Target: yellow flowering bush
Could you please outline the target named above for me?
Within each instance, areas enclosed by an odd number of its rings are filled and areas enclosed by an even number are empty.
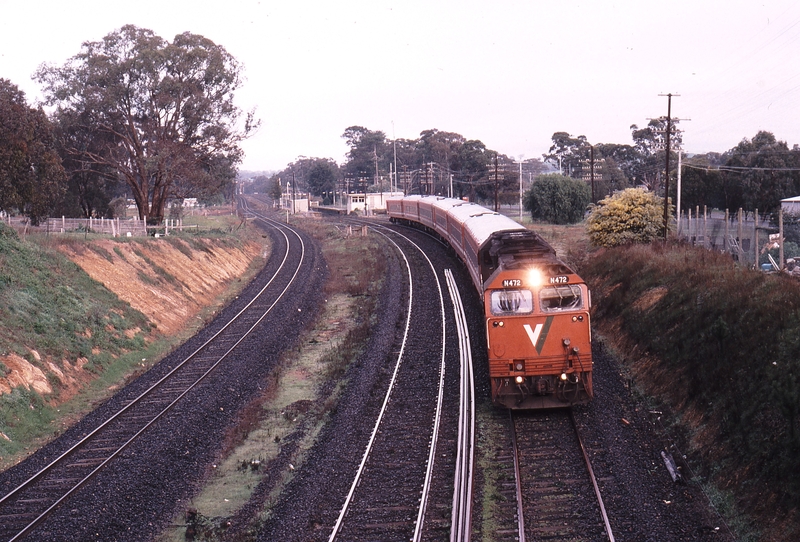
[[[628,188],[605,198],[592,207],[590,214],[587,220],[587,230],[590,242],[595,246],[608,247],[637,243],[646,243],[663,236],[663,216],[664,210],[662,198],[643,188]]]

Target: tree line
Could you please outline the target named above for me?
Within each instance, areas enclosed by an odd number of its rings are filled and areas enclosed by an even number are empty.
[[[751,139],[744,138],[734,148],[722,153],[713,152],[682,157],[681,177],[681,211],[705,206],[711,209],[743,209],[750,212],[773,214],[779,209],[781,199],[800,195],[800,147],[796,144],[791,148],[768,131],[760,131]],[[559,168],[565,176],[589,180],[590,170],[594,165],[596,182],[592,199],[594,203],[615,192],[632,187],[643,187],[660,196],[664,196],[666,168],[666,119],[652,119],[646,127],[630,126],[633,144],[590,144],[584,136],[574,137],[565,132],[556,132],[552,138],[553,143],[545,157],[545,161]],[[678,150],[682,144],[678,121],[673,121],[670,145],[669,197],[674,205],[677,201]]]
[[[509,156],[488,148],[482,141],[469,139],[457,133],[432,129],[423,130],[417,139],[389,139],[384,132],[371,130],[362,126],[349,126],[342,135],[349,148],[345,160],[341,165],[329,158],[311,158],[302,156],[272,176],[258,175],[244,188],[246,192],[279,193],[290,183],[297,189],[329,201],[334,192],[372,192],[400,190],[409,194],[442,195],[501,204],[516,202],[519,196],[519,162]],[[521,160],[523,179],[527,182],[549,169],[540,158]]]
[[[83,43],[80,52],[61,65],[42,65],[34,76],[45,92],[44,106],[32,107],[15,84],[0,78],[0,211],[23,214],[35,222],[47,216],[114,216],[129,197],[136,202],[139,217],[158,222],[168,213],[167,203],[191,196],[210,202],[232,197],[237,173],[243,154],[240,143],[259,125],[252,112],[244,113],[232,103],[241,82],[241,66],[223,47],[199,35],[184,32],[170,42],[145,29],[128,24],[97,41]],[[559,132],[552,134],[552,145],[542,158],[516,159],[487,147],[482,141],[439,129],[423,130],[417,139],[388,139],[385,133],[359,126],[346,127],[342,137],[350,148],[342,165],[329,158],[300,157],[275,175],[255,177],[245,189],[279,195],[287,184],[330,202],[336,192],[388,191],[395,188],[413,194],[439,194],[497,205],[518,202],[520,179],[533,190],[533,180],[553,171],[589,186],[591,204],[629,187],[642,186],[664,197],[667,121],[653,118],[646,127],[630,126],[632,144],[590,143],[585,136]],[[761,131],[728,151],[687,157],[682,168],[682,208],[701,206],[773,213],[781,199],[800,194],[800,148],[779,141],[769,132]],[[545,195],[525,194],[532,214],[553,202],[566,210],[564,198],[585,198],[585,191],[573,185],[552,184],[551,178]],[[669,197],[676,202],[677,149],[682,144],[678,121],[672,121]],[[582,216],[582,199],[568,211],[571,216]]]
[[[129,24],[97,41],[83,43],[81,51],[62,65],[42,65],[34,76],[44,87],[45,103],[52,113],[46,114],[42,106],[30,107],[20,89],[6,79],[0,81],[0,211],[26,215],[35,223],[48,215],[88,216],[114,216],[114,199],[134,199],[140,218],[158,222],[164,218],[168,201],[191,197],[210,199],[232,194],[237,168],[242,158],[241,142],[257,125],[252,112],[244,114],[232,103],[235,92],[241,85],[241,66],[223,47],[202,36],[185,32],[168,41],[147,30]]]
[[[244,190],[251,192],[271,193],[278,197],[288,184],[329,202],[336,191],[387,191],[393,188],[412,194],[450,195],[492,205],[517,203],[519,196],[519,162],[512,157],[490,149],[479,140],[472,140],[456,133],[431,129],[422,131],[417,139],[389,139],[384,132],[370,130],[361,126],[350,126],[341,134],[350,148],[342,165],[329,158],[300,157],[272,176],[258,175]],[[541,159],[531,158],[522,161],[525,207],[534,218],[559,223],[571,223],[584,217],[587,206],[628,188],[641,187],[660,197],[664,196],[666,168],[666,119],[652,119],[645,127],[630,126],[632,144],[603,143],[591,144],[584,135],[574,136],[566,132],[553,133],[551,146]],[[751,139],[744,139],[730,151],[682,157],[682,207],[684,212],[697,206],[721,209],[742,209],[774,214],[781,199],[800,194],[800,148],[796,145],[791,149],[769,132],[760,131]],[[678,150],[683,142],[678,120],[671,122],[669,198],[674,206],[677,200]],[[569,180],[580,180],[587,190]]]

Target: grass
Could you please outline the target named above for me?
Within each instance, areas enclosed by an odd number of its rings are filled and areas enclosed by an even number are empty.
[[[95,245],[100,236],[27,235],[23,240],[9,228],[0,225],[0,359],[12,354],[19,356],[45,373],[53,391],[45,395],[21,387],[0,396],[0,470],[11,466],[61,432],[130,379],[144,371],[188,338],[228,300],[232,299],[262,265],[263,260],[256,259],[241,281],[232,281],[217,301],[208,306],[178,335],[167,337],[152,333],[153,328],[144,315],[133,309],[63,256],[57,249],[59,245],[67,245],[77,252],[91,249],[107,259],[112,253]],[[256,228],[241,228],[235,235],[214,233],[215,243],[241,243],[248,240],[264,241]],[[54,376],[47,363],[53,363],[78,381],[67,386]],[[213,217],[220,231],[227,230],[227,225],[238,223],[234,216]],[[63,361],[73,366],[84,357],[83,372],[69,373]],[[192,234],[195,243],[207,250],[212,246],[199,234]],[[9,368],[0,361],[0,378],[9,373]],[[132,243],[132,239],[118,238],[115,243]],[[113,251],[119,256],[125,253],[117,245]],[[135,242],[149,242],[140,238]]]
[[[42,360],[49,360],[67,370],[61,360],[74,364],[80,358],[87,358],[86,369],[99,374],[127,353],[141,349],[145,343],[147,324],[143,315],[132,309],[57,252],[27,240],[21,240],[6,227],[0,225],[0,267],[9,279],[0,283],[0,356],[19,355],[33,366],[50,373]],[[0,430],[7,438],[0,439],[0,467],[6,467],[35,442],[52,436],[52,425],[58,416],[50,404],[59,401],[63,388],[54,380],[54,392],[46,400],[35,392],[18,388],[0,396]]]
[[[508,481],[505,473],[499,468],[496,450],[503,449],[494,443],[506,441],[508,432],[494,412],[495,407],[488,402],[484,401],[478,407],[476,414],[476,457],[477,469],[483,477],[480,486],[480,500],[477,509],[472,513],[481,517],[480,526],[480,540],[490,542],[495,539],[497,531],[505,526],[497,524],[496,517],[502,517],[502,513],[497,508],[508,499],[501,493],[501,486]]]
[[[687,435],[684,447],[695,470],[721,493],[735,493],[735,503],[721,507],[740,538],[752,537],[751,518],[763,529],[760,540],[779,540],[788,532],[796,532],[800,501],[800,400],[800,282],[785,276],[767,275],[738,266],[726,255],[682,245],[633,246],[599,251],[586,260],[580,272],[595,292],[594,323],[623,353],[627,368],[645,393],[660,400],[674,416],[672,423]]]
[[[33,344],[42,356],[51,356],[58,360],[66,352],[86,353],[80,346],[84,342],[92,347],[107,350],[131,349],[134,345],[124,332],[129,329],[145,327],[144,317],[116,298],[113,294],[91,279],[76,266],[54,251],[30,242],[11,237],[0,237],[0,266],[9,278],[0,285],[0,355],[14,352],[24,355]]]

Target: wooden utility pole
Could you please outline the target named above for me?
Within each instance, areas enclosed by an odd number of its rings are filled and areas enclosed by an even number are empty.
[[[590,145],[590,173],[591,189],[591,193],[592,203],[596,204],[595,186],[594,165],[594,149],[593,145]]]
[[[296,185],[295,173],[296,172],[292,171],[292,196],[291,194],[292,200],[292,214],[295,214],[296,210],[295,207],[296,191],[295,193]]]
[[[658,96],[668,96],[668,113],[666,119],[667,123],[666,134],[665,180],[664,203],[664,239],[666,242],[668,235],[669,217],[669,182],[670,160],[671,147],[670,142],[673,121],[692,120],[688,119],[671,118],[671,97],[681,95],[669,93]],[[679,165],[680,163],[680,154],[679,156]],[[677,211],[680,211],[679,206]]]
[[[494,174],[495,180],[494,203],[494,211],[499,213],[499,190],[498,167],[498,158],[495,152],[494,161],[494,168],[495,172]]]
[[[666,243],[668,236],[669,214],[669,177],[670,155],[670,147],[671,125],[672,121],[671,116],[671,99],[673,94],[669,93],[665,95],[668,97],[668,113],[667,118],[666,141],[665,187],[664,198],[664,240]]]
[[[523,218],[523,185],[522,166],[524,162],[524,155],[520,155],[518,163],[519,167],[519,221],[522,222]]]

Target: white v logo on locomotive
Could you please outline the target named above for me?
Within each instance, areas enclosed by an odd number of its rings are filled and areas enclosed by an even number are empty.
[[[528,336],[531,341],[535,349],[543,326],[542,322],[536,325],[535,330],[532,330],[530,324],[524,324],[523,326]]]

